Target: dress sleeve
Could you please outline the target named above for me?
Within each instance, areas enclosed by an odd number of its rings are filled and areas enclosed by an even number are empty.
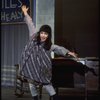
[[[69,50],[61,46],[56,45],[52,45],[51,47],[51,51],[52,51],[58,55],[66,56],[67,53],[70,52]]]
[[[31,17],[27,14],[26,16],[25,14],[24,20],[26,23],[28,27],[29,31],[29,36],[30,38],[35,37],[36,33],[36,29]]]

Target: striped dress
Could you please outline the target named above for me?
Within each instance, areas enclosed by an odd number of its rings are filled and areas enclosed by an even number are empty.
[[[50,50],[45,50],[43,47],[44,43],[43,42],[39,45],[37,45],[37,42],[35,38],[36,35],[35,32],[34,22],[33,24],[32,20],[29,15],[26,15],[25,18],[26,23],[28,26],[30,37],[30,41],[26,45],[22,53],[20,63],[20,72],[21,76],[23,76],[27,79],[40,83],[48,84],[51,83],[52,73],[52,69],[51,54],[52,51],[57,54],[60,55],[61,55],[65,56],[66,54],[67,52],[68,54],[69,50],[64,48],[64,47],[56,45],[52,45]]]

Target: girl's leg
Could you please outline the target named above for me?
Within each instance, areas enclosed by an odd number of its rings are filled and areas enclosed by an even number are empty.
[[[58,98],[56,94],[56,92],[53,86],[51,85],[53,84],[47,84],[49,85],[44,85],[44,87],[49,94],[51,99],[52,100],[58,100]]]
[[[38,100],[38,94],[37,89],[35,85],[31,83],[29,83],[29,86],[30,90],[33,100]]]

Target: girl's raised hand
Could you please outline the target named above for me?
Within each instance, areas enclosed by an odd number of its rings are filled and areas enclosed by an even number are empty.
[[[26,15],[28,11],[29,8],[26,7],[26,5],[23,5],[21,8],[24,14]]]

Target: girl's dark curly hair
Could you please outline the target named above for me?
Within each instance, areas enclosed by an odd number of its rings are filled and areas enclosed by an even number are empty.
[[[44,25],[42,26],[41,27],[38,33],[36,34],[38,34],[37,37],[37,42],[39,46],[40,42],[40,32],[43,31],[48,33],[48,37],[45,42],[44,47],[47,51],[48,50],[50,49],[52,44],[51,40],[52,36],[51,33],[52,35],[51,28],[49,25]]]

